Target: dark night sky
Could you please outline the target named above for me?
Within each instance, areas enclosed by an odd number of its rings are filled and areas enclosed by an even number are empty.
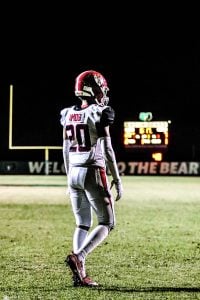
[[[200,38],[189,29],[186,23],[182,26],[169,26],[169,17],[167,23],[160,24],[154,19],[155,23],[142,20],[134,20],[130,14],[123,22],[117,14],[112,21],[108,17],[102,20],[93,19],[83,22],[73,23],[61,21],[57,23],[43,23],[40,28],[32,26],[28,22],[28,29],[22,21],[17,26],[7,28],[8,32],[2,37],[0,63],[0,100],[2,104],[0,115],[0,125],[3,130],[1,160],[21,158],[19,154],[7,151],[8,129],[8,93],[10,84],[14,84],[14,100],[17,106],[15,110],[15,144],[22,144],[24,140],[28,143],[39,143],[60,145],[62,132],[59,122],[59,110],[74,103],[74,78],[81,72],[87,69],[94,69],[103,73],[107,79],[110,87],[110,105],[116,110],[116,121],[113,132],[117,141],[124,120],[137,120],[140,111],[152,111],[155,120],[172,120],[171,131],[171,151],[181,159],[198,160],[197,153],[200,153],[200,130],[198,106],[200,95]],[[196,154],[192,153],[193,146],[195,146]],[[188,134],[188,142],[184,139]]]

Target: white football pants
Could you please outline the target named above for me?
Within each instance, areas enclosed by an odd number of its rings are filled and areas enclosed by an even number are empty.
[[[98,224],[102,224],[108,226],[110,231],[115,225],[115,217],[113,197],[112,198],[108,179],[105,168],[95,167],[70,167],[68,175],[68,185],[72,207],[76,222],[77,226],[83,225],[81,226],[91,227],[93,222],[92,211],[93,210],[97,216]]]

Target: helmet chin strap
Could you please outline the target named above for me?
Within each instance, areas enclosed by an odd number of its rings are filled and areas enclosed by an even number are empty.
[[[81,106],[81,108],[84,108],[90,106],[88,105],[93,103],[93,105],[96,101],[96,104],[102,107],[105,106],[107,106],[109,101],[109,97],[105,96],[103,96],[100,100],[99,102],[98,98],[93,98],[92,102],[88,97],[88,100],[82,97],[80,97],[78,98],[82,101]]]

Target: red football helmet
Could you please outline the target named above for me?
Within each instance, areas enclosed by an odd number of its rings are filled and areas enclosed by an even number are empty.
[[[103,75],[96,71],[92,70],[87,70],[89,71],[85,71],[78,75],[75,81],[75,95],[82,99],[90,100],[95,101],[98,105],[103,106],[107,105],[109,101],[109,97],[107,97],[107,93],[109,90],[106,79],[105,79]]]

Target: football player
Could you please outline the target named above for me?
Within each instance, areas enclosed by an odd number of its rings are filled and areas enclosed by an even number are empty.
[[[107,94],[109,90],[107,82],[102,74],[93,70],[87,70],[78,75],[75,81],[75,95],[79,100],[76,105],[62,109],[60,121],[63,127],[63,156],[72,208],[76,222],[76,226],[73,237],[73,252],[67,256],[65,261],[67,266],[71,268],[74,286],[98,286],[98,283],[93,280],[86,272],[85,263],[87,255],[93,251],[99,244],[103,242],[115,225],[114,201],[111,192],[111,187],[114,186],[116,190],[116,201],[122,198],[123,188],[117,165],[114,151],[112,145],[109,127],[113,124],[115,116],[114,109],[108,106],[109,98]],[[97,226],[92,229],[92,215],[95,212],[98,222]],[[110,183],[107,174],[107,167],[112,177]]]

